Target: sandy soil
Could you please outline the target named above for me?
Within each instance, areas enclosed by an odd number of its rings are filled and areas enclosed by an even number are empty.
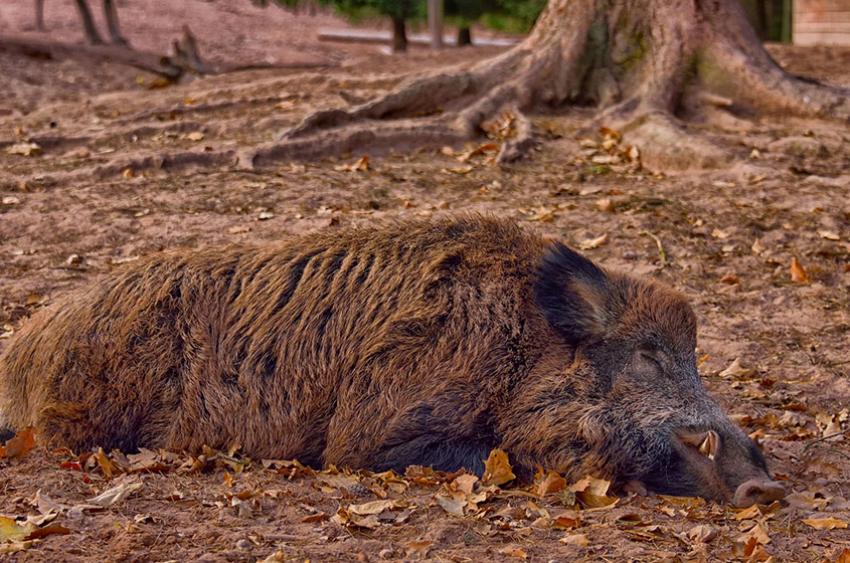
[[[371,155],[368,170],[350,170],[362,154],[259,171],[243,171],[229,165],[155,167],[175,153],[236,149],[269,140],[315,107],[341,106],[371,97],[396,83],[401,73],[492,54],[494,50],[415,51],[408,57],[383,56],[373,47],[340,47],[314,42],[314,31],[322,25],[344,26],[329,16],[297,18],[279,10],[257,10],[246,1],[122,2],[124,32],[136,46],[162,51],[187,18],[209,54],[223,61],[331,59],[341,67],[317,74],[257,71],[201,79],[179,86],[151,91],[136,83],[137,70],[0,55],[0,335],[0,349],[32,312],[128,261],[167,248],[191,249],[216,243],[276,240],[293,233],[398,218],[476,211],[506,216],[585,248],[588,255],[610,267],[659,278],[688,294],[699,316],[704,379],[732,415],[763,444],[776,474],[794,493],[788,501],[752,513],[693,500],[627,497],[604,509],[578,509],[562,491],[542,498],[526,491],[484,491],[485,501],[466,505],[464,516],[449,515],[441,501],[464,482],[413,473],[401,481],[367,474],[311,473],[228,458],[180,467],[187,457],[130,460],[109,479],[95,459],[37,448],[22,459],[0,460],[0,513],[16,518],[52,512],[70,534],[49,536],[8,557],[17,561],[305,560],[432,559],[454,561],[509,560],[732,560],[835,561],[850,547],[850,530],[814,528],[850,523],[850,438],[823,436],[850,427],[850,362],[847,358],[850,299],[850,133],[825,122],[772,118],[749,122],[730,116],[724,129],[693,128],[728,147],[741,161],[728,169],[674,174],[592,161],[605,151],[581,146],[575,134],[584,117],[580,111],[534,118],[547,140],[531,160],[504,169],[490,165],[485,154],[463,161],[462,149]],[[850,49],[770,47],[778,59],[794,71],[850,86]],[[70,0],[47,2],[51,36],[71,42],[79,37]],[[0,5],[0,33],[30,34],[30,2],[18,0]],[[128,488],[129,496],[104,509],[70,509],[115,486]],[[349,507],[383,498],[399,500],[366,521]],[[127,162],[148,162],[150,166],[121,168]],[[805,271],[791,275],[794,258]]]

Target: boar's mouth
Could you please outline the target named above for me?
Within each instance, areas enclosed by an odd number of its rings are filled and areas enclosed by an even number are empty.
[[[769,477],[763,456],[753,442],[743,435],[738,436],[733,433],[721,433],[714,430],[686,430],[673,433],[670,439],[671,449],[640,481],[653,492],[678,496],[698,496],[722,502],[727,502],[742,508],[757,504],[766,504],[785,497],[785,489]]]

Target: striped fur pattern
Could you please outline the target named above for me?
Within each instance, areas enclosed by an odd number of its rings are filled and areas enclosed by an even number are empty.
[[[329,231],[259,247],[231,247],[153,256],[68,297],[34,316],[0,360],[0,407],[8,424],[18,428],[32,425],[50,442],[80,450],[98,446],[131,450],[141,447],[196,451],[204,445],[224,449],[237,444],[249,455],[260,458],[296,458],[315,467],[329,464],[380,470],[418,464],[449,470],[465,467],[478,473],[491,447],[505,447],[521,474],[528,476],[538,464],[577,477],[589,472],[619,480],[641,479],[664,491],[672,480],[687,484],[677,492],[722,498],[744,478],[764,468],[749,442],[708,397],[697,375],[694,356],[696,322],[692,311],[680,295],[655,283],[604,271],[573,251],[505,221],[473,216],[426,222],[403,222],[380,227]],[[697,476],[671,443],[670,433],[681,427],[718,429],[732,469]]]

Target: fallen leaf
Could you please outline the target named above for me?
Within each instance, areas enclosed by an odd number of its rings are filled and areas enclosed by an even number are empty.
[[[59,524],[51,524],[46,526],[34,529],[25,539],[28,540],[34,540],[43,538],[52,535],[66,535],[71,533],[71,530],[66,527]]]
[[[716,528],[707,524],[702,524],[693,527],[687,531],[687,536],[694,541],[700,543],[708,543],[717,537],[718,533]]]
[[[467,495],[471,495],[474,489],[475,484],[478,482],[478,477],[470,474],[463,474],[454,479],[452,486],[454,489],[464,493]]]
[[[205,137],[204,133],[199,131],[194,131],[187,134],[186,137],[188,140],[195,141],[195,142],[203,140]]]
[[[15,196],[4,196],[0,201],[3,205],[15,205],[20,203],[21,202],[20,198],[19,198]]]
[[[24,142],[20,143],[17,143],[7,147],[6,152],[11,155],[31,156],[36,155],[41,153],[41,148],[37,143]]]
[[[568,545],[573,545],[583,547],[589,546],[589,540],[585,534],[570,534],[560,539],[559,542]]]
[[[616,210],[614,204],[610,198],[604,198],[596,201],[595,204],[598,209],[603,212],[608,213],[612,213]]]
[[[334,167],[335,170],[340,171],[356,172],[369,170],[369,157],[364,155],[353,163],[349,164],[338,165]]]
[[[566,488],[567,484],[566,480],[558,473],[550,470],[543,477],[535,486],[534,490],[538,496],[542,497],[548,494],[559,492]]]
[[[102,448],[99,448],[97,452],[94,455],[94,459],[96,460],[97,464],[107,479],[111,479],[112,477],[117,471],[115,466],[109,459]]]
[[[482,481],[483,485],[502,485],[515,479],[516,477],[512,470],[507,453],[500,449],[496,448],[491,451],[486,461]]]
[[[581,250],[589,250],[597,248],[607,242],[608,237],[607,233],[603,233],[603,234],[597,237],[580,241],[578,245]]]
[[[837,558],[835,563],[850,563],[850,548],[845,548],[842,552]]]
[[[724,378],[742,378],[750,376],[754,374],[755,370],[751,368],[744,367],[741,362],[740,358],[736,357],[729,366],[718,374],[719,377]]]
[[[832,517],[825,518],[814,518],[804,519],[803,523],[815,529],[820,530],[847,529],[849,525],[847,521]]]
[[[435,499],[440,506],[448,513],[457,516],[464,516],[464,508],[466,507],[467,503],[466,499],[458,496],[451,496],[443,494],[435,495]]]
[[[379,514],[384,511],[393,508],[400,507],[400,501],[396,500],[378,500],[349,506],[348,513],[364,516]]]
[[[832,231],[822,230],[818,230],[819,237],[829,240],[835,241],[839,241],[840,237],[838,233]]]
[[[608,497],[607,493],[610,487],[610,481],[588,476],[568,487],[570,491],[575,493],[576,497],[582,505],[588,508],[611,508],[620,500],[615,497]]]
[[[122,501],[131,495],[135,491],[142,487],[142,482],[137,482],[127,481],[104,491],[100,494],[87,500],[88,503],[104,508],[115,504]]]
[[[421,557],[427,557],[430,548],[433,544],[433,542],[428,540],[416,540],[408,542],[406,545],[408,555],[417,555]]]
[[[34,504],[39,512],[43,515],[59,514],[68,507],[43,494],[40,489],[36,493],[31,503]]]
[[[0,446],[0,459],[5,458],[15,459],[25,456],[35,445],[35,439],[33,429],[30,427],[20,431],[12,438],[6,442],[4,446]]]
[[[258,214],[257,219],[257,220],[262,221],[270,220],[271,219],[275,217],[275,213],[267,211],[263,211]]]
[[[739,521],[744,520],[748,520],[757,518],[763,515],[758,505],[753,505],[745,509],[739,511],[735,514],[734,518]]]
[[[792,260],[790,268],[790,272],[791,280],[796,283],[809,283],[811,280],[806,270],[796,257],[792,257]]]
[[[521,547],[517,546],[508,546],[499,550],[500,554],[519,559],[526,560],[528,557],[526,550]]]
[[[576,528],[581,526],[581,520],[577,514],[573,512],[568,512],[555,517],[552,521],[552,528],[568,530]]]
[[[31,524],[20,525],[16,520],[4,516],[0,516],[0,541],[9,541],[24,540],[35,528],[35,526]]]

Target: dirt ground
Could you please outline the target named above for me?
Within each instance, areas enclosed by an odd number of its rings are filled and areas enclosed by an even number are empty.
[[[37,448],[20,459],[0,459],[0,514],[68,530],[27,543],[0,544],[0,559],[18,561],[238,561],[271,560],[610,561],[701,560],[850,561],[850,357],[850,130],[824,122],[773,117],[751,121],[730,114],[724,128],[691,127],[727,147],[737,162],[725,169],[676,173],[614,162],[607,150],[577,137],[583,111],[534,117],[546,140],[530,160],[502,168],[490,164],[487,147],[471,155],[462,147],[381,155],[358,154],[249,172],[227,163],[200,166],[202,159],[177,162],[169,155],[233,150],[268,141],[316,107],[342,106],[369,98],[397,83],[403,73],[488,56],[498,50],[477,48],[391,57],[371,47],[322,44],[314,40],[318,27],[346,25],[328,15],[309,17],[255,8],[247,1],[119,2],[125,34],[137,46],[162,52],[188,20],[207,54],[221,61],[322,61],[340,65],[317,73],[255,71],[198,79],[179,86],[147,90],[151,77],[123,67],[0,55],[0,350],[34,311],[139,257],[162,250],[241,241],[271,241],[296,233],[383,220],[469,212],[494,213],[563,239],[609,267],[661,279],[686,293],[700,318],[701,370],[708,385],[734,418],[763,445],[775,475],[793,493],[787,501],[747,512],[693,499],[630,496],[594,509],[566,489],[541,497],[539,488],[501,490],[460,478],[414,470],[404,477],[332,471],[317,474],[286,463],[266,464],[210,452],[207,459],[147,452],[136,458],[83,456]],[[850,87],[850,49],[770,47],[779,62],[796,72]],[[47,2],[50,37],[71,42],[80,37],[70,0]],[[0,34],[33,35],[29,1],[17,0],[0,5]],[[609,151],[626,152],[628,137]],[[90,500],[110,488],[109,500]]]

